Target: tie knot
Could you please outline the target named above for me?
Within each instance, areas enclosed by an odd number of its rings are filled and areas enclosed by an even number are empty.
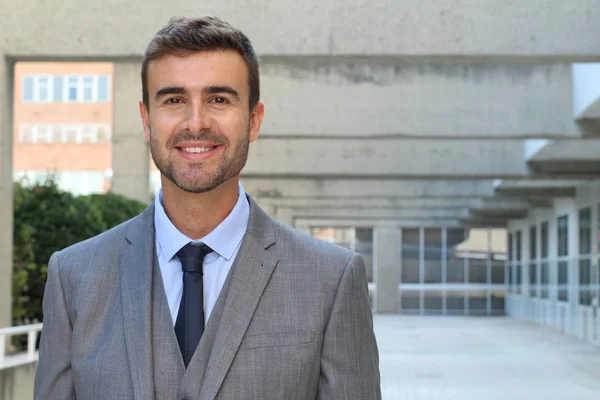
[[[213,251],[210,247],[202,243],[196,244],[189,243],[178,251],[177,254],[181,262],[182,266],[182,270],[185,272],[193,272],[202,273],[203,260],[205,256]]]

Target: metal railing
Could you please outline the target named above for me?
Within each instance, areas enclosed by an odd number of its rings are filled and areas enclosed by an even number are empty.
[[[42,323],[27,325],[5,328],[0,328],[0,370],[14,367],[31,363],[38,360],[38,352],[36,349],[36,344],[38,336],[42,329]],[[27,335],[27,351],[11,354],[6,354],[7,344],[7,338],[21,335]]]

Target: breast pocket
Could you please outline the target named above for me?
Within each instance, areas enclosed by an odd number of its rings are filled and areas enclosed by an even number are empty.
[[[245,349],[251,349],[275,347],[286,347],[295,346],[312,343],[316,340],[316,330],[301,330],[292,332],[278,333],[258,334],[246,336],[242,347]]]

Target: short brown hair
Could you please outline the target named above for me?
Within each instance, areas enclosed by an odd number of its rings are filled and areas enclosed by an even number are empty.
[[[249,86],[249,102],[250,112],[254,109],[260,98],[259,63],[258,58],[248,37],[243,33],[226,22],[211,16],[197,18],[186,18],[180,17],[172,18],[167,25],[157,32],[150,42],[143,56],[141,74],[143,97],[143,102],[148,110],[149,103],[147,81],[148,63],[168,54],[175,55],[184,55],[198,51],[231,49],[236,51],[242,56],[247,67]]]

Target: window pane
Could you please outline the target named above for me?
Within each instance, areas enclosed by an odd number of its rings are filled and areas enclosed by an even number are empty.
[[[33,77],[29,76],[27,76],[23,78],[23,101],[33,101],[33,89],[34,91]]]
[[[482,315],[487,314],[487,296],[485,291],[470,291],[468,301],[469,311],[469,315]]]
[[[540,278],[541,284],[541,290],[540,297],[545,299],[549,298],[549,264],[546,262],[542,262],[540,266],[541,280]]]
[[[367,276],[368,282],[373,282],[373,228],[356,228],[356,232],[355,251],[359,253],[364,257],[366,266]]]
[[[414,313],[420,311],[420,300],[419,295],[420,297],[419,291],[408,291],[404,290],[406,291],[402,291],[401,298],[401,309],[403,312]]]
[[[468,260],[468,269],[469,273],[468,275],[470,283],[487,283],[487,260],[485,259],[471,257]]]
[[[579,211],[579,254],[589,254],[591,250],[591,208],[586,208]]]
[[[61,75],[57,75],[55,76],[54,77],[54,90],[53,101],[56,102],[62,102],[63,100],[63,78]]]
[[[492,313],[501,314],[503,314],[505,310],[505,295],[504,291],[498,290],[496,291],[492,291],[491,294],[491,305]]]
[[[529,277],[530,293],[530,297],[537,297],[537,263],[530,263],[529,266]]]
[[[425,229],[424,232],[424,283],[442,283],[442,229]]]
[[[98,101],[101,102],[107,102],[108,100],[108,75],[100,75],[98,78]]]
[[[446,298],[446,306],[448,314],[463,314],[465,309],[465,292],[461,291],[447,291]]]
[[[505,265],[506,265],[504,261],[496,260],[492,260],[491,265],[492,271],[491,275],[492,279],[492,284],[505,284]]]
[[[529,246],[530,248],[529,254],[530,256],[530,260],[535,260],[537,257],[537,228],[536,226],[532,226],[531,225],[529,234],[530,236]]]
[[[558,256],[568,256],[568,217],[569,216],[565,215],[558,218],[557,221]]]
[[[591,277],[591,259],[579,260],[580,297],[580,304],[585,305],[591,305],[591,293],[590,289]]]
[[[401,282],[406,283],[420,283],[419,275],[419,254],[420,242],[419,229],[402,229],[402,261]]]
[[[465,283],[466,276],[465,275],[465,252],[460,250],[459,248],[465,241],[467,237],[467,233],[465,229],[461,228],[456,228],[452,229],[447,229],[446,238],[446,283]]]
[[[517,231],[516,236],[516,259],[517,261],[521,261],[522,259],[522,233],[521,231]]]
[[[548,257],[548,253],[549,239],[548,235],[549,231],[549,224],[547,221],[542,223],[540,228],[541,250],[541,257],[545,259],[546,258]]]
[[[43,85],[41,83],[38,87],[38,97],[40,102],[48,102],[49,100],[49,93],[47,85]]]
[[[558,301],[568,301],[568,262],[563,261],[558,263]]]
[[[67,86],[68,90],[67,91],[68,101],[73,102],[77,101],[78,99],[79,87],[79,78],[80,77],[71,75],[72,76],[68,76],[68,82]]]
[[[520,294],[521,292],[522,294],[522,268],[521,264],[517,264],[515,267],[515,279],[516,293]]]
[[[430,314],[442,314],[443,306],[442,300],[443,296],[443,293],[438,291],[424,291],[424,307],[425,313]]]
[[[513,244],[513,235],[514,234],[510,233],[508,235],[508,260],[512,261],[514,259]]]

